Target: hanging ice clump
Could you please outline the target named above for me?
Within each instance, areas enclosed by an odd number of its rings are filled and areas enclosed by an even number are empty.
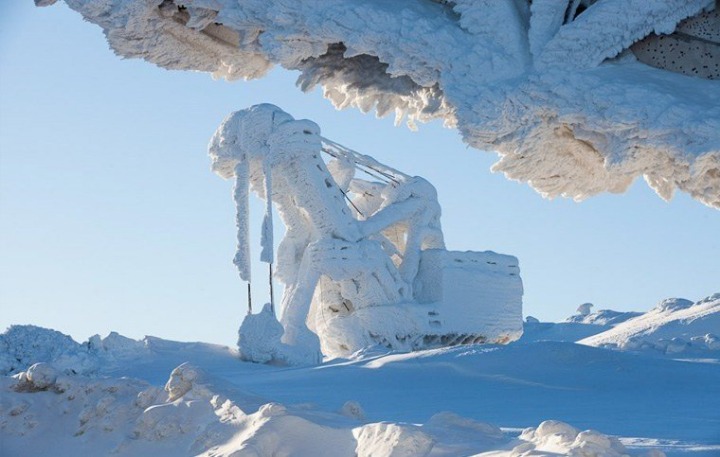
[[[398,122],[406,118],[411,125],[437,118],[458,129],[464,141],[477,149],[497,152],[501,158],[492,168],[512,179],[528,183],[544,196],[584,199],[602,192],[622,193],[640,176],[665,200],[677,189],[714,208],[720,208],[720,9],[716,0],[411,0],[401,1],[337,0],[322,2],[303,0],[107,0],[101,1],[65,0],[68,6],[102,27],[113,51],[125,57],[139,57],[166,68],[211,72],[216,77],[232,80],[260,78],[275,64],[301,73],[297,84],[305,92],[321,85],[325,96],[338,108],[354,107],[383,116],[394,113]],[[35,0],[38,5],[52,4],[53,0]]]
[[[521,302],[522,288],[517,259],[491,252],[453,252],[445,250],[435,187],[421,177],[412,177],[322,137],[318,125],[308,120],[296,120],[275,106],[264,104],[231,114],[216,131],[209,148],[214,171],[224,178],[234,178],[238,233],[238,252],[235,259],[242,280],[250,281],[247,238],[248,222],[248,187],[267,202],[262,233],[262,261],[273,264],[272,203],[276,205],[287,231],[277,251],[276,278],[285,285],[281,308],[281,329],[276,322],[271,307],[266,306],[260,314],[248,316],[240,329],[240,352],[248,360],[276,363],[316,363],[325,357],[346,356],[375,344],[402,351],[444,345],[485,342],[504,343],[518,338],[522,331]]]

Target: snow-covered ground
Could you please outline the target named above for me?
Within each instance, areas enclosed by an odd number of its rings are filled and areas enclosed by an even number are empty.
[[[720,295],[715,295],[690,306],[682,300],[668,300],[649,312],[620,323],[527,323],[525,337],[507,346],[473,345],[402,354],[369,351],[353,359],[335,359],[314,367],[280,367],[241,362],[232,348],[202,343],[180,343],[149,337],[140,342],[114,334],[80,344],[56,331],[29,326],[14,326],[0,336],[0,438],[2,456],[39,455],[250,455],[370,455],[374,456],[457,455],[656,455],[707,456],[720,455],[720,350],[708,344],[698,359],[692,351],[679,358],[657,350],[626,351],[573,343],[577,339],[606,341],[629,326],[638,330],[645,321],[661,338],[681,337],[718,328]],[[695,308],[693,317],[682,315]]]

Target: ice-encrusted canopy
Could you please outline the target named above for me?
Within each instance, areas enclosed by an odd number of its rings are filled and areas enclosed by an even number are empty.
[[[113,50],[124,57],[139,57],[166,68],[205,71],[226,79],[261,78],[273,64],[300,71],[299,86],[305,91],[321,84],[326,97],[338,108],[353,107],[383,115],[394,112],[398,120],[406,118],[410,125],[438,118],[458,129],[466,142],[475,148],[496,151],[501,158],[492,168],[515,180],[526,181],[546,197],[566,196],[579,200],[601,192],[622,192],[641,174],[662,198],[669,199],[677,187],[710,207],[720,208],[720,15],[716,0],[360,0],[325,0],[321,3],[305,0],[64,0],[73,9],[103,28]],[[51,4],[55,0],[35,0],[39,5]]]

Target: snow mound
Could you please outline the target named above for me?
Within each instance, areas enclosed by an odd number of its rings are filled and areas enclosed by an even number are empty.
[[[665,200],[678,188],[707,205],[720,209],[720,81],[715,80],[720,49],[717,34],[696,31],[717,29],[718,17],[714,0],[619,0],[559,2],[552,0],[493,2],[408,0],[401,2],[335,0],[318,9],[315,2],[292,0],[170,0],[151,2],[140,0],[108,0],[101,2],[64,0],[72,8],[103,29],[113,51],[124,57],[142,58],[165,68],[211,72],[215,78],[248,79],[263,77],[274,64],[302,72],[297,82],[303,91],[322,85],[326,97],[338,108],[354,107],[383,115],[394,113],[398,121],[407,116],[410,125],[438,118],[457,128],[466,142],[477,149],[497,151],[501,158],[493,168],[511,179],[527,182],[545,197],[563,196],[580,200],[602,192],[624,192],[640,175]]]
[[[173,387],[163,390],[136,379],[99,379],[78,375],[58,376],[52,384],[52,389],[24,389],[24,383],[37,377],[37,364],[31,369],[12,378],[3,378],[0,388],[3,392],[0,404],[0,426],[3,436],[3,451],[11,455],[86,455],[89,451],[94,455],[186,455],[205,450],[223,424],[240,414],[238,409],[223,399],[187,379],[188,367],[178,367],[168,383]],[[184,374],[186,383],[181,395],[174,397],[178,392],[173,381]],[[43,375],[51,373],[46,365]]]
[[[209,360],[220,358],[235,357],[236,353],[224,346],[201,343],[180,343],[149,336],[140,341],[131,339],[112,331],[105,339],[96,334],[84,343],[77,343],[69,336],[58,331],[30,325],[13,325],[0,335],[0,375],[11,375],[25,371],[32,365],[38,363],[49,364],[61,374],[79,374],[94,376],[118,370],[135,369],[157,364],[169,369],[184,361],[183,350],[191,350],[196,353],[201,353]]]
[[[671,311],[686,309],[693,306],[693,302],[689,300],[680,298],[669,298],[663,300],[657,304],[655,308],[658,312]]]
[[[18,391],[34,391],[47,390],[55,385],[58,375],[57,370],[51,365],[40,362],[41,363],[36,363],[29,367],[27,371],[21,372],[14,376],[18,382],[14,389]]]
[[[76,342],[72,338],[57,331],[30,325],[13,325],[0,335],[0,374],[10,374],[17,373],[38,362],[52,362],[57,369],[81,372],[91,371],[96,365],[94,358],[85,347]]]
[[[260,313],[254,314],[248,314],[241,324],[238,333],[238,348],[241,359],[261,363],[281,363],[286,361],[285,351],[291,349],[280,341],[284,331],[282,326],[275,317],[271,309],[270,304],[265,304]]]
[[[720,333],[720,292],[695,303],[688,300],[675,298],[663,300],[651,311],[621,323],[611,329],[584,339],[578,342],[585,345],[632,350],[651,350],[671,355],[712,351],[720,350],[720,341],[717,335]]]
[[[516,455],[535,455],[543,453],[552,453],[582,457],[621,457],[627,455],[627,450],[617,438],[607,436],[592,430],[580,431],[569,425],[559,421],[549,420],[543,422],[536,428],[528,428],[520,435],[520,439],[527,441],[515,448]]]

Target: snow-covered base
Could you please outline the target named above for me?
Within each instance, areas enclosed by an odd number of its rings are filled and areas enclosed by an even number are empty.
[[[237,353],[225,347],[198,343],[179,343],[147,337],[144,341],[132,341],[116,334],[81,344],[58,332],[29,326],[16,326],[0,336],[0,348],[12,363],[3,365],[0,381],[0,454],[4,456],[46,455],[261,456],[463,456],[472,455],[513,456],[560,455],[593,456],[645,455],[712,456],[720,452],[717,430],[720,407],[720,364],[688,362],[559,342],[523,342],[497,346],[465,346],[404,354],[368,355],[315,367],[286,369],[240,361]]]

